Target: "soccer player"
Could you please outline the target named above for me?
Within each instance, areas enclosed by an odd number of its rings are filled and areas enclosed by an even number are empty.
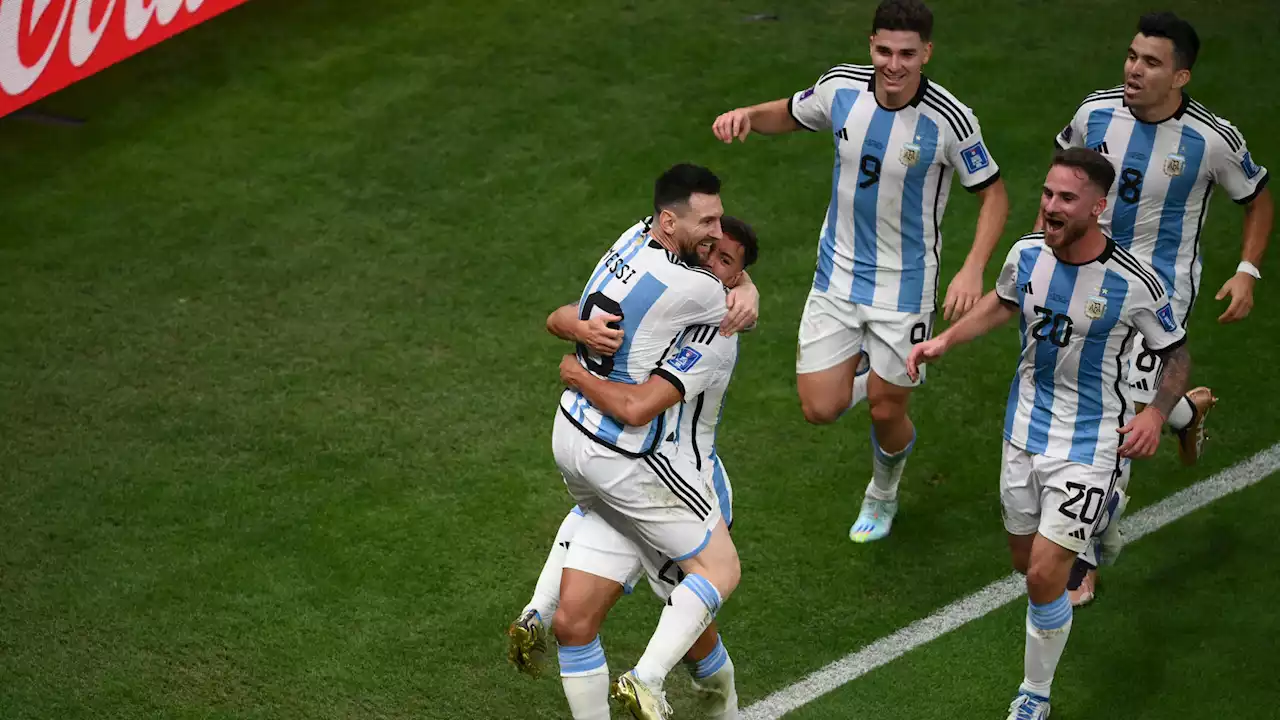
[[[596,405],[615,417],[627,418],[634,412],[646,413],[645,407],[664,407],[679,390],[670,380],[678,380],[685,390],[679,426],[668,439],[690,449],[701,472],[709,473],[726,527],[732,527],[731,485],[715,445],[723,404],[737,356],[737,337],[721,338],[709,327],[688,329],[674,354],[662,368],[663,380],[636,385],[603,381],[587,373],[572,355],[561,362],[562,376],[568,386],[581,390]],[[594,514],[585,514],[576,505],[563,520],[529,603],[509,629],[509,657],[522,672],[538,675],[541,652],[545,652],[545,619],[549,621],[558,606],[561,575],[565,567],[609,581],[608,604],[610,608],[623,593],[629,593],[643,573],[656,594],[664,603],[682,576],[671,559],[642,553],[641,549]],[[691,648],[685,659],[708,717],[725,720],[737,717],[737,697],[733,665],[713,621]],[[708,252],[702,266],[715,274],[728,287],[735,288],[758,255],[758,241],[752,229],[740,220],[725,215],[722,219],[722,236]],[[594,328],[578,319],[575,306],[564,306],[548,318],[548,329],[564,339],[599,345],[604,353],[615,353],[622,340],[620,329]],[[562,658],[561,671],[571,673],[575,657]],[[622,319],[614,316],[602,316],[609,323]]]
[[[1213,188],[1220,185],[1245,212],[1241,262],[1214,299],[1232,298],[1218,322],[1231,323],[1247,317],[1253,304],[1253,292],[1273,222],[1273,202],[1267,186],[1269,171],[1255,163],[1239,130],[1185,93],[1201,43],[1192,25],[1171,12],[1143,15],[1127,53],[1122,86],[1089,94],[1056,139],[1058,147],[1088,147],[1099,151],[1114,165],[1119,179],[1099,223],[1117,244],[1153,267],[1184,327],[1200,291],[1202,260],[1200,253],[1201,233]],[[1166,421],[1178,438],[1179,455],[1184,464],[1195,464],[1202,449],[1205,417],[1217,401],[1209,388],[1197,387],[1175,406]],[[1138,337],[1128,361],[1127,381],[1137,404],[1151,403],[1161,368],[1160,359]],[[1099,547],[1093,542],[1072,574],[1072,601],[1080,606],[1094,597]],[[1117,544],[1104,553],[1104,560],[1113,562]],[[1128,485],[1128,472],[1119,484],[1122,492]]]
[[[1057,152],[1043,186],[1040,213],[1044,231],[1023,236],[1008,253],[995,288],[969,314],[937,338],[914,347],[906,369],[914,375],[922,363],[936,360],[954,346],[968,342],[1015,317],[1021,320],[1022,348],[1006,411],[1000,490],[1002,511],[1014,568],[1025,574],[1029,603],[1025,629],[1024,679],[1009,710],[1008,720],[1042,720],[1050,715],[1050,686],[1072,625],[1072,608],[1065,588],[1076,554],[1084,549],[1113,494],[1123,465],[1156,452],[1163,423],[1185,392],[1190,365],[1184,334],[1162,283],[1152,269],[1105,234],[1099,225],[1116,172],[1108,160],[1093,150],[1074,148]],[[1139,332],[1165,365],[1152,402],[1136,414],[1120,364]]]
[[[898,484],[917,435],[907,409],[912,389],[922,380],[908,377],[904,365],[911,346],[932,336],[942,248],[940,226],[955,173],[967,190],[978,195],[981,205],[974,243],[963,266],[948,288],[943,316],[948,322],[965,314],[981,296],[983,270],[997,244],[1008,213],[1008,198],[996,163],[984,142],[978,122],[971,110],[921,72],[932,55],[932,13],[920,0],[883,0],[875,12],[870,35],[871,66],[839,64],[821,76],[814,85],[789,97],[724,113],[715,120],[712,132],[722,141],[745,140],[752,131],[770,135],[802,130],[831,132],[835,146],[835,165],[830,202],[821,231],[815,277],[800,323],[797,357],[797,387],[805,419],[814,424],[832,423],[865,396],[870,402],[873,475],[849,538],[861,544],[888,536],[898,505]],[[870,373],[858,372],[867,363]]]
[[[674,393],[669,406],[614,418],[579,389],[567,388],[562,395],[552,437],[553,454],[572,497],[587,514],[595,514],[638,545],[672,559],[685,575],[672,591],[649,644],[634,669],[618,678],[611,692],[605,657],[595,630],[608,605],[610,583],[587,573],[564,571],[552,627],[560,646],[563,687],[574,718],[608,718],[611,693],[640,720],[662,720],[669,712],[661,689],[666,676],[702,633],[739,582],[740,568],[737,552],[718,510],[718,498],[699,472],[696,457],[666,438],[679,424],[680,393]],[[603,314],[617,316],[625,337],[616,353],[605,356],[579,345],[576,359],[597,378],[628,384],[675,383],[659,366],[688,369],[691,356],[677,341],[691,342],[689,329],[698,326],[717,336],[716,327],[727,317],[726,289],[716,276],[697,266],[697,246],[720,237],[720,180],[704,167],[678,164],[660,176],[655,186],[653,217],[628,229],[599,260],[577,306],[582,321]],[[748,282],[732,292],[758,301],[753,285]]]

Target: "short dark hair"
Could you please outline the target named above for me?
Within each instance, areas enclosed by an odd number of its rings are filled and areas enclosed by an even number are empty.
[[[924,42],[930,41],[933,27],[933,16],[931,10],[920,0],[882,0],[876,10],[871,31],[872,36],[881,29],[895,31],[916,31]]]
[[[1063,150],[1059,150],[1053,157],[1052,166],[1061,166],[1083,170],[1090,181],[1098,187],[1104,195],[1108,194],[1115,179],[1116,171],[1110,161],[1098,151],[1087,148],[1073,147]]]
[[[758,258],[758,238],[752,227],[744,221],[733,216],[725,215],[720,219],[722,233],[741,245],[744,250],[743,260],[745,269],[755,263]]]
[[[1191,69],[1195,63],[1200,47],[1200,39],[1192,25],[1172,12],[1166,11],[1146,14],[1139,19],[1138,32],[1144,36],[1167,38],[1173,43],[1176,69]]]
[[[719,195],[721,184],[719,178],[707,168],[689,163],[683,163],[672,166],[656,180],[654,192],[654,210],[656,215],[665,209],[670,209],[676,205],[688,203],[692,194]]]

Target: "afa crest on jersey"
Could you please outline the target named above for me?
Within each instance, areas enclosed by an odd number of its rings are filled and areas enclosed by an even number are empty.
[[[900,151],[899,156],[900,161],[904,166],[913,167],[919,163],[921,156],[921,145],[914,143],[904,143]]]
[[[1176,153],[1172,153],[1166,156],[1163,168],[1165,174],[1171,177],[1178,177],[1183,173],[1186,168],[1187,160],[1184,155]]]
[[[691,370],[702,357],[701,353],[691,347],[684,347],[675,355],[668,362],[672,367],[681,372],[687,372]]]
[[[1105,315],[1107,304],[1107,300],[1105,295],[1094,295],[1089,297],[1085,305],[1084,312],[1086,316],[1091,320],[1096,320],[1100,319]]]

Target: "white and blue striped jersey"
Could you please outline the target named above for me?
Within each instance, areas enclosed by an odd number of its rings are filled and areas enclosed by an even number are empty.
[[[940,225],[948,199],[953,171],[959,173],[962,186],[975,192],[997,181],[1000,169],[984,143],[975,114],[943,88],[922,77],[919,91],[909,104],[895,111],[882,108],[876,99],[874,67],[842,64],[822,75],[814,85],[790,97],[789,109],[796,122],[811,131],[828,130],[834,134],[835,156],[831,196],[820,238],[813,289],[849,298],[851,302],[899,312],[930,312],[935,305],[941,252]]]
[[[1183,103],[1174,115],[1160,123],[1148,123],[1135,118],[1123,101],[1123,86],[1091,93],[1080,105],[1070,123],[1055,137],[1058,147],[1088,147],[1100,151],[1115,165],[1117,176],[1100,223],[1116,243],[1153,267],[1179,311],[1179,321],[1185,324],[1199,288],[1202,268],[1199,240],[1213,188],[1221,184],[1236,203],[1247,204],[1264,188],[1269,174],[1264,167],[1255,164],[1238,129],[1183,93]]]
[[[680,390],[684,400],[669,411],[667,442],[675,444],[677,453],[688,453],[700,473],[709,472],[726,526],[732,525],[732,490],[722,463],[716,451],[718,427],[723,415],[724,402],[738,357],[738,335],[723,337],[715,325],[698,325],[685,329],[669,358],[653,373],[663,377]]]
[[[1008,398],[1004,435],[1011,444],[1028,452],[1095,466],[1115,467],[1120,438],[1116,430],[1126,424],[1134,412],[1123,367],[1137,331],[1143,334],[1147,348],[1160,353],[1184,342],[1185,336],[1163,287],[1153,270],[1110,239],[1105,250],[1096,260],[1078,266],[1063,262],[1044,244],[1042,232],[1021,237],[1007,255],[995,288],[1000,298],[1020,308],[1021,356]]]
[[[621,315],[620,327],[624,332],[623,344],[613,356],[598,356],[583,345],[578,345],[578,356],[584,367],[602,379],[631,384],[643,383],[670,355],[682,331],[693,325],[718,325],[726,313],[726,288],[712,273],[683,263],[649,235],[647,222],[640,222],[625,231],[598,262],[579,302],[579,317],[584,320],[599,314]],[[662,442],[667,415],[660,415],[644,427],[627,426],[594,407],[579,391],[567,389],[559,400],[562,412],[580,429],[602,445],[633,458],[649,454]]]

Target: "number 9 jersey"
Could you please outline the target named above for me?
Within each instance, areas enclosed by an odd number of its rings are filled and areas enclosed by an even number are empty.
[[[622,345],[613,356],[598,356],[580,343],[577,354],[581,364],[599,378],[627,384],[641,384],[676,351],[676,341],[690,325],[719,325],[726,313],[726,290],[718,278],[706,270],[686,264],[651,237],[644,221],[625,231],[597,264],[579,302],[579,319],[586,320],[603,313],[622,317],[617,325],[625,332]],[[560,410],[575,426],[598,443],[625,456],[638,457],[652,453],[663,440],[670,412],[661,414],[646,426],[627,426],[594,407],[580,392],[568,389],[561,395]]]
[[[813,290],[884,310],[908,313],[932,312],[935,304],[941,249],[940,225],[947,202],[953,172],[959,173],[962,186],[974,193],[997,181],[1000,169],[984,143],[978,122],[972,111],[944,89],[923,76],[917,94],[905,106],[892,110],[881,107],[875,96],[875,72],[873,66],[839,65],[822,75],[812,87],[797,93],[789,100],[789,111],[798,124],[811,131],[829,130],[834,136],[835,162],[830,202],[821,233]]]
[[[1156,275],[1150,268],[1111,240],[1097,259],[1079,266],[1063,262],[1044,244],[1043,233],[1032,233],[1022,237],[1008,253],[995,286],[1000,299],[1020,309],[1021,355],[1007,403],[1004,437],[1012,445],[1026,452],[1088,465],[1116,468],[1120,437],[1116,431],[1130,420],[1134,409],[1124,377],[1124,361],[1139,331],[1152,352],[1168,351],[1185,342],[1185,334]]]

